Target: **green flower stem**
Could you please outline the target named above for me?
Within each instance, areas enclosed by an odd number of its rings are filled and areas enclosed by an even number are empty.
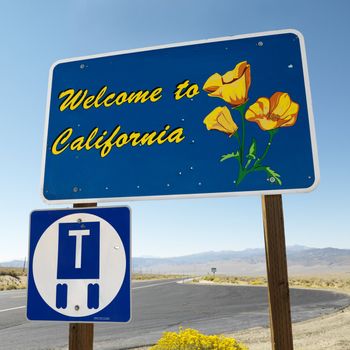
[[[247,174],[247,172],[243,164],[244,160],[245,142],[245,122],[244,111],[246,106],[246,102],[240,106],[236,107],[237,111],[240,113],[242,121],[242,126],[241,141],[237,133],[236,132],[240,147],[239,158],[239,172],[238,177],[236,181],[236,185],[240,184],[241,182]]]
[[[244,115],[240,109],[239,111],[241,115],[242,121],[242,134],[241,151],[241,164],[243,168],[244,151],[245,149],[245,120]]]
[[[248,173],[248,171],[247,171],[244,169],[243,169],[240,167],[238,176],[236,181],[236,185],[239,185]]]
[[[267,155],[271,146],[273,139],[275,135],[278,131],[278,129],[274,129],[267,132],[269,132],[269,140],[267,145],[261,157],[256,160],[253,166],[249,169],[248,168],[251,162],[251,159],[249,159],[245,167],[244,167],[240,164],[239,172],[238,177],[236,181],[236,185],[239,185],[245,177],[247,175],[255,171],[262,171],[262,170],[266,171],[265,166],[264,168],[261,164]]]
[[[237,107],[236,108],[240,114],[241,115],[242,123],[242,141],[240,144],[240,156],[241,168],[243,168],[244,155],[245,145],[245,122],[244,111],[246,104],[246,103],[242,105]]]
[[[253,159],[248,159],[247,164],[246,162],[245,169],[247,169],[248,168],[252,160]]]
[[[243,167],[242,166],[242,161],[241,146],[242,145],[241,142],[240,138],[238,133],[237,132],[234,134],[238,141],[239,147],[240,147],[239,156],[239,161],[237,158],[239,165],[239,173],[241,173]]]
[[[264,152],[261,157],[257,159],[253,166],[250,170],[253,171],[257,169],[261,164],[267,155],[272,143],[273,139],[275,135],[278,131],[280,129],[273,129],[268,131],[269,133],[269,140]]]
[[[239,147],[241,145],[240,138],[238,132],[235,132],[234,135],[237,139],[238,141]]]

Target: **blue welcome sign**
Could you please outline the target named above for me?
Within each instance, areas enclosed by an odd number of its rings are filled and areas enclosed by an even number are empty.
[[[316,186],[319,176],[311,100],[303,37],[296,30],[287,30],[234,37],[229,37],[63,60],[58,62],[51,67],[47,111],[47,126],[43,164],[42,193],[47,202],[89,201],[146,199],[164,197],[211,196],[245,194],[266,194],[309,191]]]

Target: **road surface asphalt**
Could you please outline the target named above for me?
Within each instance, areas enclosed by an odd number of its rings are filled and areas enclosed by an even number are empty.
[[[226,333],[248,328],[268,325],[268,314],[267,291],[266,287],[232,286],[185,284],[175,280],[135,282],[132,287],[133,317],[130,324],[96,324],[94,349],[123,349],[155,343],[163,331],[178,330],[179,326],[194,328],[206,333]],[[0,292],[0,350],[62,349],[67,348],[68,336],[68,324],[51,322],[28,322],[25,316],[26,290]],[[350,305],[350,296],[333,292],[301,289],[291,289],[292,317],[294,322],[316,317]]]

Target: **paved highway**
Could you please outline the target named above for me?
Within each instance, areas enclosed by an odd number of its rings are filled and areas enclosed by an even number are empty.
[[[259,326],[266,326],[268,322],[267,290],[263,287],[225,286],[205,286],[177,283],[173,280],[167,281],[137,282],[133,284],[133,319],[131,323],[123,325],[111,324],[99,324],[95,326],[95,349],[124,349],[136,346],[154,343],[161,335],[163,331],[172,330],[177,330],[179,326],[192,327],[208,333],[229,332],[241,329]],[[0,350],[63,349],[67,347],[68,331],[67,324],[43,322],[28,322],[25,318],[26,291],[8,291],[0,293]],[[316,317],[322,314],[329,313],[337,309],[350,305],[350,296],[329,292],[297,289],[291,290],[293,320],[298,321]]]

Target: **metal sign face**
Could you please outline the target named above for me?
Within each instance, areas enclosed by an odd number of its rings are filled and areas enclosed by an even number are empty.
[[[287,30],[208,40],[63,60],[56,63],[50,71],[49,93],[47,107],[47,128],[44,146],[42,193],[47,202],[75,202],[144,199],[166,197],[221,196],[243,194],[267,194],[310,191],[316,186],[319,176],[313,117],[303,37],[296,30]]]
[[[31,216],[28,286],[28,294],[27,317],[31,320],[44,320],[78,322],[128,322],[130,318],[130,216],[129,207],[111,208],[77,209],[66,210],[34,211]]]

